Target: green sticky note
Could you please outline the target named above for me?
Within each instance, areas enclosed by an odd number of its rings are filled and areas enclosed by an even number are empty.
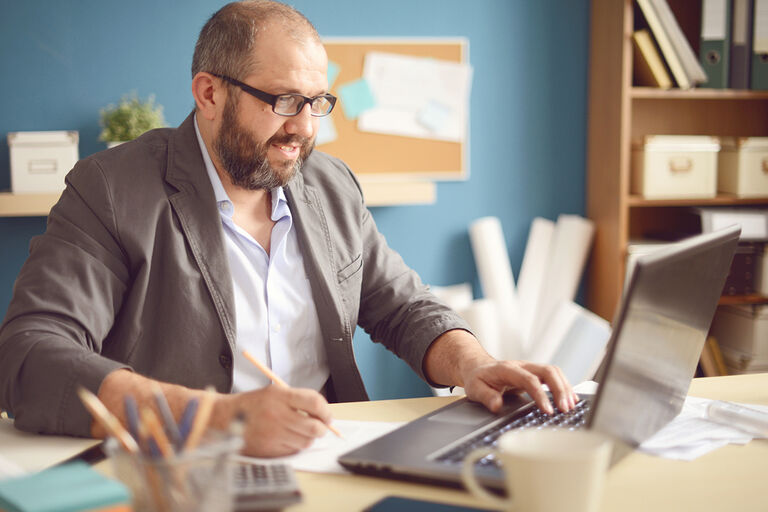
[[[370,87],[366,79],[361,79],[341,85],[338,90],[345,116],[352,120],[357,118],[364,111],[376,106],[376,102]]]
[[[73,512],[129,503],[131,498],[129,490],[122,484],[106,477],[83,462],[79,461],[50,468],[37,473],[7,479],[0,481],[0,509],[10,512]]]

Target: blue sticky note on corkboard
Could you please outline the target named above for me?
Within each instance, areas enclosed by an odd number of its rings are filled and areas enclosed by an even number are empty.
[[[346,83],[338,88],[341,103],[346,118],[352,120],[357,119],[362,112],[376,106],[376,102],[370,87],[366,80],[361,78],[355,81]]]

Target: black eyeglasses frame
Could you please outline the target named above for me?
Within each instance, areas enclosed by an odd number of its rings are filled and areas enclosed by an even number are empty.
[[[307,97],[297,93],[287,93],[274,95],[250,86],[238,80],[225,75],[214,73],[211,74],[229,83],[238,87],[245,92],[262,101],[272,106],[272,111],[276,114],[285,117],[293,117],[299,114],[308,102],[310,105],[310,112],[313,117],[325,117],[331,113],[338,98],[328,93],[312,97]],[[276,104],[279,98],[285,96],[300,97],[301,102],[296,112],[292,114],[281,113],[276,111]],[[329,102],[330,107],[326,113],[318,114],[312,111],[312,103],[319,98],[324,98]]]

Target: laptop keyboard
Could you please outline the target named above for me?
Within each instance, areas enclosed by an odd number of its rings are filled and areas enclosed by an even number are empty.
[[[511,416],[508,422],[503,422],[493,425],[489,428],[478,433],[435,459],[438,462],[453,465],[461,463],[470,452],[480,447],[496,447],[501,435],[511,430],[536,429],[546,428],[575,430],[583,427],[586,422],[587,413],[590,407],[591,401],[580,400],[570,412],[562,412],[556,409],[554,415],[548,415],[537,408],[533,408],[530,412],[522,416]],[[493,455],[489,455],[477,461],[479,466],[497,466],[498,464]]]

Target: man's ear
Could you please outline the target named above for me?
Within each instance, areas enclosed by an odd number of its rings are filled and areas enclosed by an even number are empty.
[[[206,119],[211,120],[215,119],[217,113],[223,105],[226,89],[218,78],[206,72],[198,72],[193,78],[191,87],[198,113]]]

